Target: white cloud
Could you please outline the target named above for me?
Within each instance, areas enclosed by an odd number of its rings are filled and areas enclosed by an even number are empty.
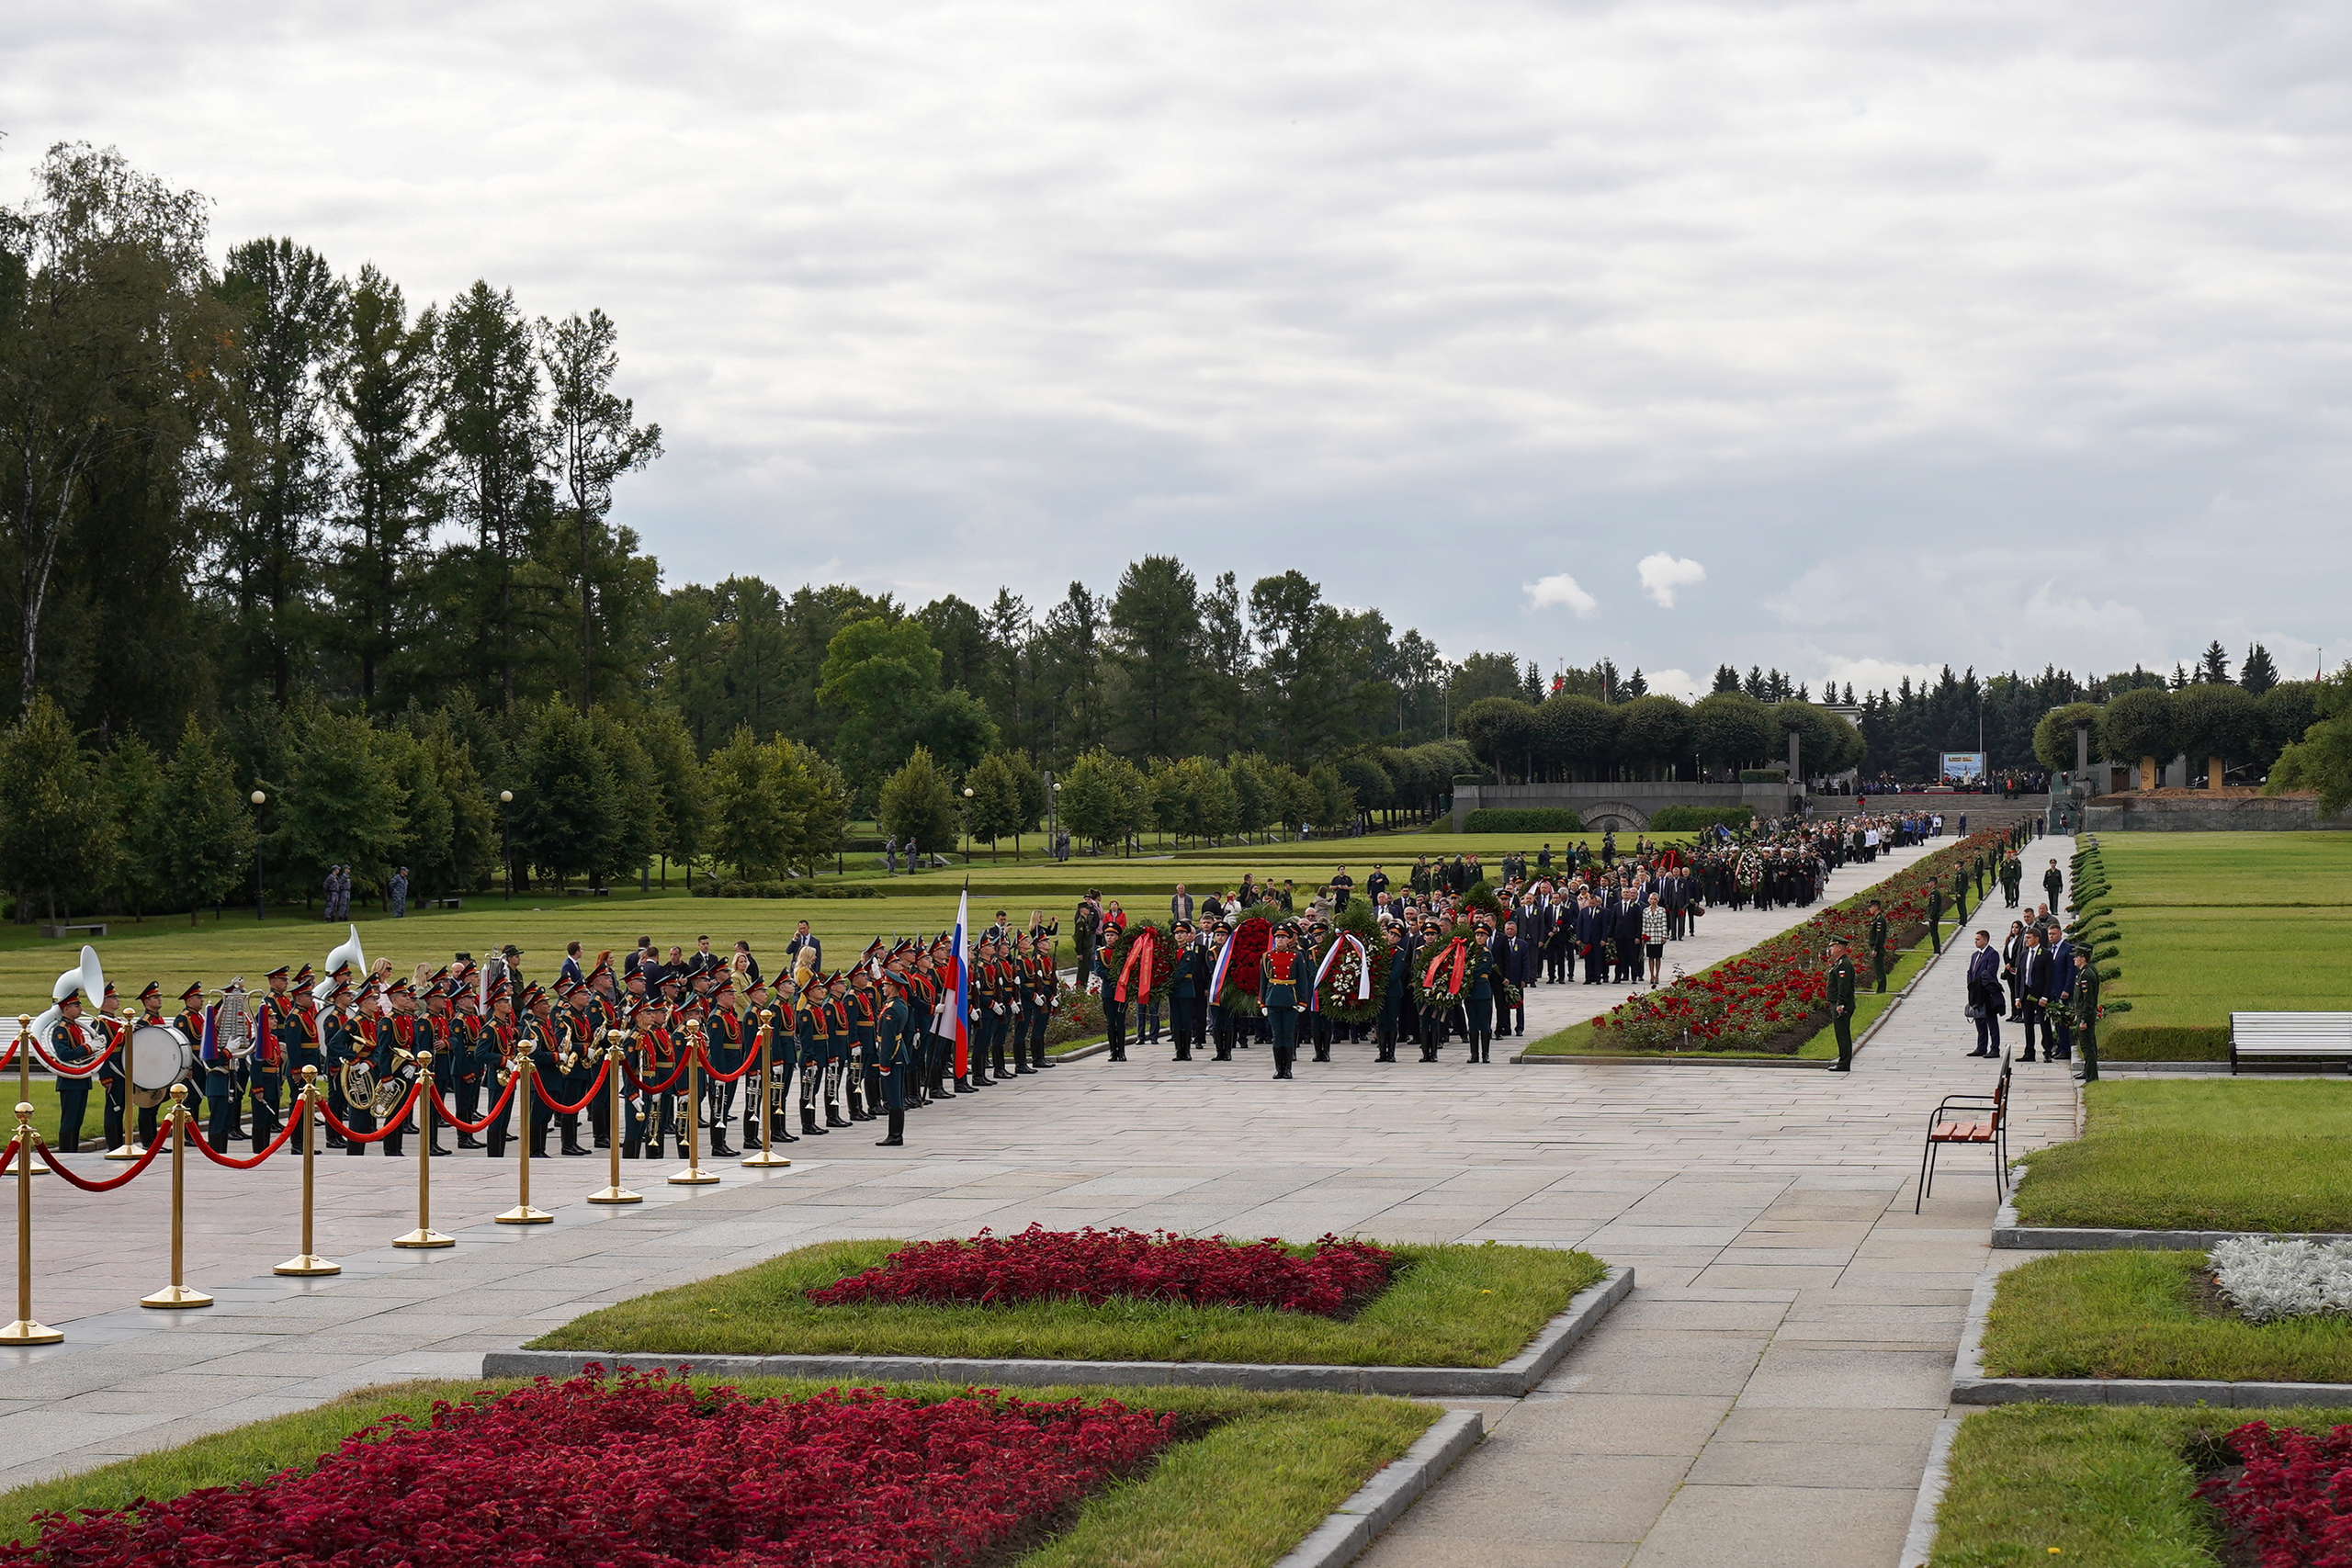
[[[1668,552],[1659,551],[1645,558],[1638,563],[1637,571],[1645,592],[1662,608],[1673,608],[1678,589],[1704,581],[1705,569],[1698,561],[1675,557]]]
[[[1589,617],[1598,609],[1598,601],[1568,573],[1558,573],[1522,586],[1532,608],[1569,607],[1580,617]]]
[[[1648,689],[1652,694],[1677,697],[1686,701],[1695,701],[1707,694],[1712,681],[1703,681],[1680,669],[1668,668],[1643,671]]]
[[[1905,663],[1876,658],[1830,658],[1827,661],[1828,683],[1841,690],[1848,683],[1854,687],[1858,702],[1871,692],[1895,690],[1906,678],[1915,688],[1939,680],[1939,667],[1923,663]]]

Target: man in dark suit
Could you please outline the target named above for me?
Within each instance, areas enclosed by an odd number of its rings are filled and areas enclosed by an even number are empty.
[[[1506,921],[1496,943],[1498,978],[1519,991],[1515,1002],[1508,989],[1497,991],[1497,1033],[1525,1034],[1524,988],[1535,983],[1537,964],[1536,944],[1515,919]]]
[[[2001,1053],[2000,1022],[2002,1001],[2001,967],[1997,952],[1992,947],[1987,931],[1977,931],[1966,974],[1967,1005],[1973,1016],[1977,1037],[1973,1056],[1998,1058]]]
[[[796,935],[786,943],[783,972],[788,975],[797,966],[797,953],[805,948],[810,952],[810,966],[820,975],[823,972],[821,941],[813,935],[808,920],[800,920],[797,925]]]
[[[2050,952],[2043,946],[2040,930],[2030,928],[2025,931],[2023,957],[2018,969],[2019,1010],[2025,1045],[2020,1061],[2033,1062],[2033,1048],[2037,1032],[2041,1034],[2046,1058],[2054,1059],[2056,1045],[2050,1032],[2048,1010],[2056,992],[2056,977]]]

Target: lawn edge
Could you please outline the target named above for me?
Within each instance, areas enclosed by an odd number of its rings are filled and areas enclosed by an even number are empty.
[[[1247,1363],[1067,1360],[839,1355],[698,1355],[677,1353],[509,1349],[483,1353],[481,1377],[573,1376],[594,1362],[610,1369],[670,1367],[702,1377],[774,1377],[868,1382],[932,1382],[987,1386],[1037,1386],[1076,1382],[1239,1388],[1261,1392],[1320,1392],[1416,1397],[1441,1395],[1518,1398],[1531,1389],[1634,1288],[1634,1268],[1612,1265],[1599,1282],[1579,1292],[1512,1358],[1493,1368],[1382,1367],[1308,1363]]]
[[[2135,1249],[2162,1250],[2209,1250],[2219,1242],[2241,1236],[2332,1242],[2352,1242],[2352,1233],[2286,1233],[2243,1230],[2146,1230],[2117,1227],[2045,1226],[2026,1224],[2019,1220],[2013,1199],[2004,1199],[1996,1218],[1991,1245],[1996,1249],[2053,1251]]]
[[[1965,1417],[1945,1416],[1939,1421],[1917,1495],[1898,1568],[1929,1568],[1939,1533],[1938,1514],[1950,1481],[1950,1453]]]
[[[1274,1568],[1345,1568],[1484,1438],[1484,1417],[1476,1411],[1447,1411],[1401,1456],[1380,1470],[1274,1564]]]
[[[1955,1359],[1950,1395],[1951,1404],[1984,1406],[2034,1401],[2079,1405],[2208,1406],[2217,1408],[2263,1408],[2352,1404],[2352,1384],[2187,1379],[2105,1379],[1987,1376],[1983,1364],[1983,1344],[1989,1310],[2002,1270],[1987,1263],[1972,1292],[1967,1318]]]

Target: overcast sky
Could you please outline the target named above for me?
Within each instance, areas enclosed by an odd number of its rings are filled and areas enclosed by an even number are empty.
[[[0,191],[17,200],[49,142],[85,138],[216,200],[215,243],[286,233],[348,272],[373,259],[423,302],[486,276],[537,315],[603,307],[621,326],[625,389],[664,430],[669,455],[619,499],[675,584],[738,572],[987,601],[1003,582],[1042,607],[1078,576],[1100,591],[1146,550],[1250,578],[1292,567],[1443,646],[1691,673],[1727,660],[1864,683],[1939,663],[2121,669],[2263,639],[2291,674],[2352,652],[2344,441],[2352,376],[2352,8],[2313,4],[1541,4],[1294,0],[957,5],[137,5],[85,1],[12,15],[0,70]]]

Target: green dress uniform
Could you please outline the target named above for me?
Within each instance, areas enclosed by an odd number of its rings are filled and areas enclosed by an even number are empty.
[[[1857,972],[1849,955],[1841,955],[1831,966],[1827,979],[1827,999],[1833,1010],[1833,1025],[1838,1054],[1838,1071],[1850,1071],[1852,1058],[1852,1022],[1857,989]]]
[[[2099,1076],[2096,1030],[2099,1013],[2100,981],[2096,964],[2092,962],[2078,966],[2070,998],[2074,1036],[2084,1059],[2083,1081],[2097,1081]]]
[[[1295,950],[1275,949],[1261,959],[1261,985],[1259,997],[1271,1030],[1276,1079],[1290,1079],[1296,1048],[1296,1021],[1305,968],[1304,957]]]
[[[1940,932],[1939,928],[1943,911],[1943,896],[1940,885],[1930,886],[1928,902],[1928,919],[1930,929],[1931,949],[1936,954],[1940,954]]]
[[[1876,993],[1883,994],[1887,990],[1888,942],[1888,924],[1883,914],[1871,917],[1868,931],[1868,940],[1874,973]]]

